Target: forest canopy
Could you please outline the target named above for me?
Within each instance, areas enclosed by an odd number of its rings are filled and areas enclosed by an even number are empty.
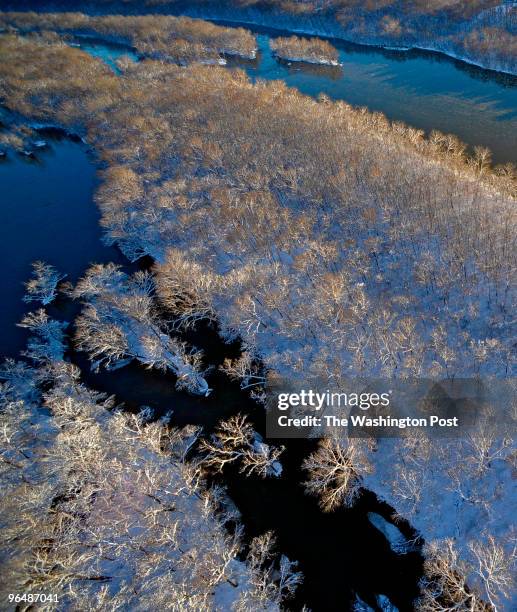
[[[0,29],[16,28],[22,32],[49,31],[72,34],[101,34],[111,39],[115,38],[131,45],[141,54],[148,57],[163,58],[182,63],[194,60],[215,61],[222,55],[236,55],[248,58],[255,57],[257,47],[255,37],[248,31],[241,28],[225,28],[205,21],[181,17],[148,15],[144,17],[136,17],[117,15],[91,17],[82,13],[52,13],[44,14],[30,12],[26,13],[0,13]]]

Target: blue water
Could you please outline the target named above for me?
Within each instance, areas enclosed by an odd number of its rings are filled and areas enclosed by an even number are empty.
[[[80,48],[91,55],[100,59],[108,65],[116,74],[121,74],[117,64],[117,60],[123,57],[128,57],[134,61],[138,61],[138,56],[132,48],[123,44],[112,42],[103,41],[94,36],[78,35],[72,45]]]
[[[494,163],[517,162],[517,77],[487,71],[440,54],[420,51],[391,51],[332,40],[339,51],[341,67],[320,66],[298,62],[281,62],[274,57],[269,46],[270,39],[287,33],[261,27],[242,24],[257,34],[259,53],[256,61],[251,61],[228,58],[228,66],[243,68],[251,79],[280,80],[306,94],[315,97],[324,94],[331,98],[384,113],[390,120],[399,120],[428,133],[432,130],[455,134],[472,148],[477,145],[488,147],[492,152]],[[80,43],[81,48],[104,61],[117,72],[116,60],[125,54],[135,61],[139,59],[131,47],[81,36]]]
[[[5,161],[0,161],[0,206],[3,221],[0,225],[0,257],[4,264],[2,279],[2,298],[0,302],[0,356],[15,356],[25,345],[26,331],[15,326],[25,312],[39,307],[37,303],[23,304],[24,282],[31,276],[31,262],[41,259],[55,266],[62,272],[68,274],[68,280],[76,280],[90,263],[121,259],[117,249],[103,246],[99,224],[99,214],[92,199],[96,181],[94,162],[84,146],[64,138],[60,140],[49,140],[50,147],[37,153],[37,160],[28,160],[11,152]]]

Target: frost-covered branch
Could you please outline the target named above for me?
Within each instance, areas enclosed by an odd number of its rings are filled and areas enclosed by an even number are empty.
[[[182,461],[198,431],[194,429],[168,431],[160,421],[149,423],[148,409],[136,415],[113,409],[113,400],[80,384],[80,372],[74,365],[60,361],[45,366],[45,393],[25,393],[42,380],[35,369],[8,367],[9,383],[0,388],[0,408],[2,412],[0,467],[2,534],[0,549],[4,572],[0,587],[0,598],[12,593],[31,593],[42,589],[58,595],[61,607],[68,609],[168,609],[172,600],[178,610],[217,610],[222,600],[229,609],[279,611],[282,599],[290,595],[297,581],[292,563],[281,562],[280,580],[274,572],[239,560],[242,530],[235,512],[219,508],[225,503],[223,491],[206,489],[197,466]],[[226,530],[226,522],[232,521],[232,531]],[[263,590],[256,589],[260,579]]]
[[[266,381],[266,376],[264,376],[259,366],[249,351],[245,351],[239,358],[234,360],[226,358],[220,369],[232,379],[240,382],[241,389],[247,389],[253,387],[262,386]]]
[[[517,551],[515,543],[508,552],[493,536],[489,534],[484,541],[475,541],[468,544],[473,554],[477,564],[475,571],[480,580],[489,601],[495,611],[505,608],[499,604],[510,595],[515,588]]]
[[[33,265],[33,277],[25,284],[26,290],[26,294],[22,300],[28,303],[35,301],[39,302],[44,305],[47,305],[55,299],[57,292],[57,284],[67,276],[60,273],[52,266],[42,261],[36,261]]]
[[[23,354],[28,357],[39,363],[54,361],[59,361],[63,359],[65,348],[65,339],[64,330],[68,325],[68,323],[55,320],[49,317],[43,308],[25,316],[18,325],[23,328],[31,330],[33,334],[30,338],[27,345],[27,349]]]
[[[465,580],[468,570],[467,566],[459,557],[456,549],[451,538],[441,542],[432,542],[426,545],[425,550],[424,577],[421,583],[423,595],[417,602],[417,609],[421,612],[451,612],[455,611],[476,612],[485,612],[486,606],[478,595],[467,587]]]
[[[201,440],[200,448],[205,454],[201,463],[220,472],[229,464],[240,464],[240,471],[247,475],[256,474],[263,478],[267,476],[280,476],[282,467],[278,459],[284,449],[283,447],[274,447],[264,443],[259,434],[254,431],[252,426],[243,415],[236,415],[221,423],[210,440]]]
[[[281,555],[277,565],[274,552],[275,540],[273,532],[269,531],[252,539],[247,557],[247,564],[250,569],[252,590],[242,599],[237,609],[244,612],[250,609],[257,609],[258,602],[263,606],[272,600],[279,604],[283,601],[293,596],[296,589],[303,581],[303,573],[296,571],[297,563],[289,560],[285,555]],[[255,608],[250,605],[253,601]]]
[[[321,506],[324,511],[331,511],[341,506],[352,506],[359,495],[362,480],[361,476],[371,471],[371,467],[360,440],[350,440],[346,441],[333,437],[326,437],[320,441],[319,448],[304,461],[303,467],[308,473],[308,478],[305,483],[306,491],[319,497]]]

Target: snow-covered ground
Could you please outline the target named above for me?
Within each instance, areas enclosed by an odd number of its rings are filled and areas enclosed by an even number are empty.
[[[476,442],[482,442],[474,437],[470,439],[434,439],[427,443],[420,439],[380,439],[372,456],[375,472],[364,476],[364,485],[395,508],[399,515],[410,522],[426,541],[442,542],[452,538],[454,547],[470,570],[466,583],[477,588],[486,599],[486,591],[473,546],[480,545],[488,549],[491,536],[504,549],[508,559],[515,558],[516,537],[515,512],[517,505],[517,488],[515,482],[515,439],[494,438],[485,448],[476,447]],[[499,609],[508,611],[517,609],[517,591],[510,587],[507,598],[501,597]],[[486,459],[476,468],[472,463],[482,452]]]

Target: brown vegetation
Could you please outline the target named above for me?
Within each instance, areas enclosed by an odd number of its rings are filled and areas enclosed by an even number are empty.
[[[331,44],[324,40],[317,38],[302,38],[295,36],[287,38],[280,37],[271,39],[271,47],[277,57],[285,60],[296,61],[303,61],[311,63],[328,64],[337,65],[339,57],[338,52]]]
[[[497,0],[296,0],[234,0],[225,8],[235,8],[235,15],[251,8],[252,13],[240,13],[243,20],[253,19],[257,10],[261,11],[260,19],[270,25],[281,25],[298,30],[306,30],[317,34],[328,34],[361,43],[395,46],[416,46],[440,50],[452,55],[459,55],[468,60],[491,68],[517,73],[514,30],[517,19],[517,7],[511,3]],[[151,11],[185,6],[177,0],[124,0],[126,5],[134,4],[141,10],[142,5]],[[206,9],[211,13],[221,8],[218,0],[192,0],[192,4],[201,12]]]
[[[49,30],[64,33],[93,33],[122,40],[133,46],[140,54],[150,57],[157,57],[180,63],[187,63],[191,61],[215,61],[225,54],[254,58],[257,49],[255,37],[245,29],[221,27],[205,21],[184,17],[162,16],[149,16],[133,17],[118,15],[90,17],[81,13],[28,13],[0,13],[0,29],[16,28],[22,32],[43,31]]]
[[[183,69],[150,61],[128,65],[121,78],[113,75],[102,63],[73,48],[10,36],[2,37],[2,95],[9,106],[44,119],[88,126],[90,139],[108,165],[97,196],[106,229],[132,259],[148,253],[164,263],[158,267],[158,291],[164,304],[177,314],[188,299],[188,319],[216,311],[226,331],[237,330],[273,369],[314,371],[381,371],[387,374],[477,372],[488,359],[489,367],[505,373],[511,366],[504,331],[513,298],[511,289],[515,272],[515,216],[512,197],[515,181],[512,167],[490,169],[488,152],[479,148],[473,157],[466,157],[464,146],[455,138],[434,132],[427,141],[421,132],[340,103],[311,100],[278,83],[252,85],[241,72],[200,66]],[[318,360],[312,356],[315,338],[320,349]],[[479,341],[487,340],[485,352],[479,352]],[[294,347],[299,365],[291,361]]]

